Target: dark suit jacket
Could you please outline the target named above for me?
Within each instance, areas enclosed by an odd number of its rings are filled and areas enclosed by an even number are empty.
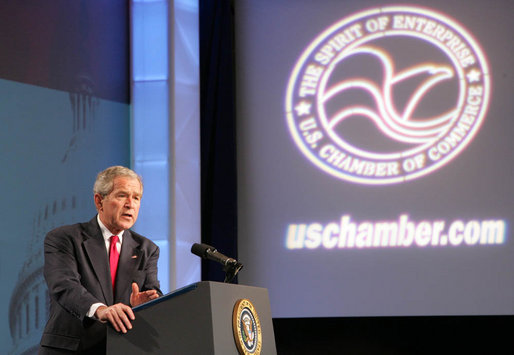
[[[119,302],[130,305],[131,283],[136,281],[141,291],[155,289],[161,294],[157,277],[157,263],[160,249],[148,239],[132,231],[124,231],[122,245],[116,279],[116,288],[113,294],[108,257],[104,240],[96,217],[89,222],[60,227],[48,233],[44,242],[44,275],[48,286],[50,298],[50,315],[41,340],[41,346],[54,347],[72,352],[94,348],[105,341],[107,325],[86,316],[92,304],[100,302],[109,306]]]

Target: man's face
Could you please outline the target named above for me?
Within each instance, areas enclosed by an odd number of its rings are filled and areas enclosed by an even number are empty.
[[[123,230],[130,229],[137,220],[142,194],[142,190],[140,182],[136,179],[128,177],[124,177],[120,176],[115,178],[113,182],[113,190],[107,196],[103,197],[99,194],[94,194],[95,202],[99,215],[100,219],[105,226],[115,235],[119,234]]]

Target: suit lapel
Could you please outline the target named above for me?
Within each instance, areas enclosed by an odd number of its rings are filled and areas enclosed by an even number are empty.
[[[131,291],[131,284],[133,280],[134,272],[139,264],[141,257],[141,251],[139,248],[139,244],[133,238],[129,230],[124,233],[118,268],[117,271],[115,293],[115,298],[116,302],[121,302],[129,304],[129,300]]]
[[[113,305],[113,299],[112,288],[110,278],[110,268],[105,243],[95,216],[95,218],[88,223],[85,232],[88,237],[83,243],[86,252],[99,283],[107,305]]]

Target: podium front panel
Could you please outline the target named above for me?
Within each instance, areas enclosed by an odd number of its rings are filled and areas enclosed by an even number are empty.
[[[238,355],[233,333],[232,320],[234,306],[239,299],[248,299],[254,305],[261,324],[262,338],[262,354],[276,354],[275,342],[268,293],[266,289],[262,288],[203,281],[189,286],[133,309],[136,318],[132,323],[134,328],[125,334],[118,333],[109,327],[107,339],[107,355],[150,354],[201,354]]]

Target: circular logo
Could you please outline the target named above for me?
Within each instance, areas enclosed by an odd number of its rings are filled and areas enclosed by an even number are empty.
[[[260,321],[253,305],[248,299],[240,299],[235,303],[233,314],[233,331],[236,344],[238,350],[241,355],[257,354],[255,355],[261,354],[262,342],[262,335]]]
[[[288,126],[295,143],[309,161],[328,174],[347,181],[364,184],[388,184],[399,183],[425,176],[447,164],[469,144],[480,128],[490,100],[490,74],[485,56],[473,36],[453,19],[426,8],[395,6],[371,9],[347,17],[327,29],[310,43],[297,61],[288,83],[285,106]]]

